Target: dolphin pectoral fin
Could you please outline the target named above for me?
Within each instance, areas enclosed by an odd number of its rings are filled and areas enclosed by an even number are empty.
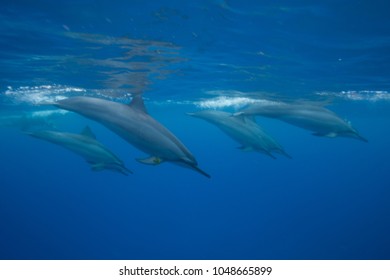
[[[162,159],[158,157],[152,156],[153,157],[149,157],[144,159],[136,159],[138,162],[149,165],[157,165],[163,162],[163,160]]]

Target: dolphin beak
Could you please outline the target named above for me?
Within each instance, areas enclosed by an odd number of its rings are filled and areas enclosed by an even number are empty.
[[[130,174],[134,174],[131,170],[123,166],[121,170],[120,171],[121,173],[127,176]]]
[[[355,135],[358,137],[356,138],[364,142],[368,143],[368,140],[360,135],[359,134]]]
[[[196,166],[192,166],[192,168],[201,174],[207,177],[207,178],[211,178],[211,176],[207,173],[202,170],[198,167]]]
[[[183,167],[189,168],[194,170],[208,178],[211,178],[211,176],[207,173],[198,167],[197,164],[196,160],[194,159],[191,160],[187,158],[183,158],[179,161],[172,162],[182,166]]]
[[[130,175],[128,174],[133,174],[133,171],[127,168],[126,166],[122,165],[114,165],[112,169],[114,171],[116,171],[126,176]]]

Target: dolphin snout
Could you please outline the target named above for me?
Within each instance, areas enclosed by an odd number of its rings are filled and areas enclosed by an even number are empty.
[[[362,136],[358,134],[356,136],[357,139],[362,141],[366,143],[368,143],[368,140]]]
[[[196,159],[192,160],[188,158],[181,158],[180,161],[176,162],[178,164],[183,166],[194,170],[208,178],[211,178],[211,176],[207,173],[198,167],[197,164]]]

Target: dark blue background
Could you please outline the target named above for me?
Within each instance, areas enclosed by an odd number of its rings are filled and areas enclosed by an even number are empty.
[[[92,172],[83,160],[61,148],[23,135],[17,129],[0,128],[0,259],[390,259],[389,157],[390,129],[389,97],[390,31],[389,7],[386,1],[322,1],[318,4],[307,1],[228,1],[3,1],[0,10],[0,64],[1,110],[34,110],[39,108],[6,94],[10,87],[20,93],[20,86],[63,85],[87,89],[94,94],[107,91],[111,96],[136,91],[144,92],[149,113],[173,131],[195,155],[201,168],[213,175],[210,180],[190,170],[167,163],[154,167],[138,164],[134,159],[145,155],[100,125],[75,115],[69,115],[59,120],[58,129],[77,132],[89,123],[98,138],[120,156],[135,174],[127,177],[111,172]],[[331,109],[351,122],[370,143],[343,138],[330,139],[314,137],[305,131],[274,120],[258,119],[265,129],[279,141],[293,158],[273,160],[261,154],[241,152],[232,140],[208,123],[186,116],[186,112],[200,110],[192,102],[213,97],[206,93],[213,90],[262,91],[285,98],[314,98],[316,92],[374,91],[366,95],[376,101],[335,99]],[[379,90],[385,91],[381,100],[375,99]]]

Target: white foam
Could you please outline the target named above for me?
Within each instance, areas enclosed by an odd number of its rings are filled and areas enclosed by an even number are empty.
[[[233,97],[223,96],[219,96],[217,97],[205,100],[193,102],[198,107],[205,109],[214,109],[230,107],[237,109],[237,108],[242,107],[246,105],[251,104],[256,102],[256,100],[250,98],[244,97]]]
[[[67,98],[69,93],[77,93],[86,92],[86,90],[81,88],[65,86],[63,85],[42,85],[38,86],[24,86],[14,89],[8,85],[6,92],[5,90],[4,95],[11,99],[15,103],[26,103],[34,105],[45,103],[51,103],[63,99]]]
[[[324,96],[328,96],[340,98],[348,100],[359,101],[371,101],[369,102],[385,101],[390,100],[390,92],[386,91],[365,90],[357,91],[348,90],[348,91],[333,92],[329,92],[325,91],[315,93],[318,95]]]
[[[57,109],[55,110],[47,110],[35,111],[31,113],[31,117],[49,117],[55,115],[64,115],[69,113],[70,112],[62,109]]]
[[[245,106],[256,103],[259,104],[259,103],[263,104],[280,103],[275,101],[265,99],[261,99],[246,97],[237,97],[223,96],[219,96],[217,97],[205,100],[199,101],[194,102],[194,105],[200,108],[205,109],[214,109],[229,108],[233,108],[236,110]]]

